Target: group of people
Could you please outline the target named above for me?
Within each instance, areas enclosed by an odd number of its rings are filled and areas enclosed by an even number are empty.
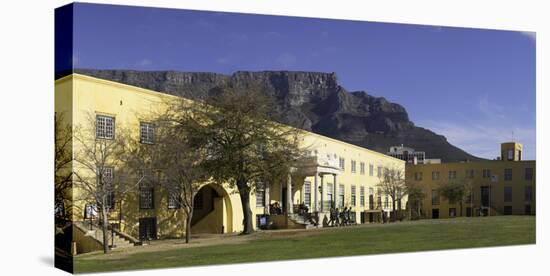
[[[351,218],[351,206],[350,208],[346,207],[341,211],[337,208],[332,207],[330,211],[330,220],[328,221],[328,225],[333,226],[345,226],[353,224],[354,222]]]
[[[269,205],[270,207],[270,214],[278,215],[283,214],[283,210],[278,201],[274,203]]]

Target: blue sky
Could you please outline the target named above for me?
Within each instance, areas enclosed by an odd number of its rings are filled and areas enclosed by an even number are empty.
[[[416,124],[446,136],[451,143],[477,156],[494,159],[499,153],[499,143],[513,139],[524,143],[524,159],[535,159],[535,33],[446,27],[256,15],[84,4],[77,4],[74,13],[74,44],[73,63],[80,68],[196,71],[216,72],[230,74],[238,70],[289,70],[335,72],[341,85],[349,91],[364,90],[375,96],[382,96],[405,107]]]

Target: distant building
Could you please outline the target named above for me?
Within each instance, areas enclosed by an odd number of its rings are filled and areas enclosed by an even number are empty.
[[[406,171],[406,179],[416,182],[426,195],[421,204],[421,217],[428,218],[445,218],[459,216],[518,215],[536,215],[536,192],[536,160],[522,160],[522,144],[514,142],[501,143],[501,157],[496,160],[488,160],[444,163],[440,164],[407,164]],[[452,182],[463,183],[471,188],[462,205],[458,202],[450,202],[439,193],[441,185]]]
[[[416,151],[412,148],[408,147],[404,147],[403,144],[399,146],[394,146],[390,147],[390,151],[386,154],[388,155],[405,161],[408,163],[417,164],[437,164],[441,163],[441,159],[425,159],[425,151]]]

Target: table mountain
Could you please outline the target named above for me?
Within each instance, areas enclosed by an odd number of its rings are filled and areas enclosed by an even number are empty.
[[[389,102],[384,98],[370,95],[364,91],[348,91],[338,84],[336,73],[285,71],[261,71],[257,72],[241,71],[228,75],[206,72],[149,71],[117,70],[75,69],[76,73],[127,84],[165,93],[191,98],[201,97],[215,88],[227,85],[244,88],[259,84],[263,89],[276,103],[277,121],[383,153],[388,151],[390,146],[402,144],[426,152],[427,158],[440,158],[446,162],[480,159],[452,145],[444,137],[424,128],[416,126],[409,118],[406,109],[399,104]]]

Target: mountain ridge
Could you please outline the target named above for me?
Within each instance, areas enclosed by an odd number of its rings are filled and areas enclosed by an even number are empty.
[[[212,89],[228,85],[245,89],[251,85],[260,85],[262,89],[276,104],[277,121],[286,124],[386,154],[390,146],[403,144],[416,150],[426,151],[426,158],[440,158],[445,162],[453,162],[467,160],[482,160],[449,143],[446,138],[427,129],[417,126],[411,121],[405,108],[397,103],[390,102],[383,97],[376,97],[365,91],[348,91],[340,85],[334,72],[283,71],[237,71],[230,75],[208,72],[150,71],[91,69],[73,69],[76,73],[131,85],[169,94],[194,99],[208,94]]]

